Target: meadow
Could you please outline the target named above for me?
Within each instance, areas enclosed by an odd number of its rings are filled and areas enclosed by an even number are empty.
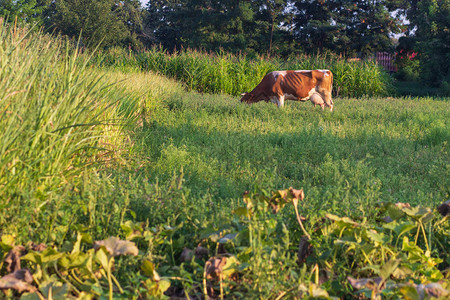
[[[0,210],[0,296],[9,299],[124,298],[128,299],[176,297],[187,299],[214,298],[289,299],[383,298],[390,299],[425,296],[447,297],[449,286],[450,227],[447,216],[443,218],[435,208],[449,198],[449,135],[450,105],[447,98],[394,98],[380,94],[336,97],[333,113],[315,108],[310,103],[288,102],[283,110],[265,102],[252,105],[241,104],[234,93],[200,93],[185,80],[175,81],[141,68],[133,63],[111,66],[102,65],[95,53],[80,51],[64,40],[2,25],[0,51]]]

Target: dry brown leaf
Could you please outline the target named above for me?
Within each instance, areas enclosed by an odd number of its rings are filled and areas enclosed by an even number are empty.
[[[303,235],[300,241],[297,255],[298,257],[298,263],[300,266],[307,261],[305,259],[313,253],[313,248],[309,241],[308,237],[304,236]]]
[[[382,278],[381,277],[371,278],[367,278],[355,279],[349,276],[348,275],[347,279],[352,286],[354,288],[358,290],[360,289],[367,288],[373,290],[378,290],[378,285],[382,282]]]
[[[190,262],[194,256],[194,251],[188,248],[184,248],[180,256],[180,261],[183,262]]]
[[[450,214],[450,200],[447,200],[447,201],[438,206],[437,209],[440,214],[445,217],[446,216]]]
[[[298,190],[291,187],[290,186],[289,190],[291,194],[295,199],[300,199],[298,200],[303,201],[305,196],[304,193],[303,189]]]
[[[32,286],[33,278],[31,272],[27,269],[21,269],[0,278],[0,289],[13,289],[20,293],[25,292],[33,292],[37,290],[36,287]]]
[[[405,208],[409,208],[411,207],[409,203],[403,203],[399,202],[395,204],[396,207],[400,209]]]
[[[202,259],[206,258],[209,254],[209,250],[206,248],[201,246],[197,246],[195,250],[195,255],[196,259]]]
[[[449,295],[449,291],[448,291],[439,284],[441,283],[429,283],[424,286],[424,289],[427,295],[431,296],[436,298],[445,297]]]
[[[30,243],[29,241],[27,245],[28,249],[29,249],[33,251],[40,252],[41,252],[47,248],[47,245],[43,243],[37,244],[35,244],[35,243],[31,241]]]
[[[387,223],[389,223],[393,222],[393,219],[389,216],[387,216],[383,218],[383,221]]]
[[[47,245],[43,243],[38,244],[34,244],[33,242],[31,249],[31,250],[35,251],[40,252],[44,251],[47,247]]]
[[[217,256],[211,258],[206,262],[205,267],[205,275],[206,279],[217,279],[221,280],[225,278],[229,278],[236,274],[237,270],[235,266],[239,264],[239,263],[235,256]]]
[[[221,274],[222,274],[223,268],[226,265],[227,257],[212,257],[207,261],[205,265],[206,269],[206,277],[207,279],[220,278]]]
[[[21,254],[25,249],[24,247],[19,245],[10,250],[6,256],[4,261],[8,264],[7,265],[6,269],[8,273],[11,273],[21,269],[21,265],[20,258]]]
[[[138,248],[136,247],[134,242],[118,239],[120,238],[114,237],[107,238],[109,239],[94,242],[94,246],[95,250],[97,250],[102,246],[104,246],[108,253],[109,253],[114,256],[123,255],[130,255],[137,256],[139,252]]]

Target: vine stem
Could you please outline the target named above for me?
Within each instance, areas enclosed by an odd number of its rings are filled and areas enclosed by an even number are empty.
[[[203,278],[203,287],[204,299],[207,300],[208,300],[207,288],[206,277],[206,271],[208,264],[208,262],[207,262],[204,267]]]
[[[108,265],[107,276],[109,287],[109,300],[113,300],[113,286],[111,273],[112,257],[109,261]]]
[[[308,239],[309,240],[311,240],[311,236],[308,233],[304,227],[299,214],[297,206],[298,204],[298,199],[294,199],[293,202],[294,207],[297,219],[300,226],[303,232]]]

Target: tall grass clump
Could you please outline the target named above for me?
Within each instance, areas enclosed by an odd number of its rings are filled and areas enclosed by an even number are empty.
[[[0,28],[0,178],[0,226],[3,232],[14,232],[18,230],[27,230],[25,225],[37,224],[43,213],[62,199],[61,195],[68,192],[68,188],[96,161],[95,155],[100,154],[102,146],[99,142],[106,137],[101,124],[107,121],[111,122],[108,108],[113,104],[101,100],[110,97],[100,75],[87,67],[88,57],[79,57],[78,50],[70,47],[68,43],[39,33],[34,33],[22,28],[11,27],[2,22]],[[67,201],[71,198],[67,196],[63,201]]]
[[[253,89],[268,72],[276,70],[299,69],[330,69],[334,75],[334,94],[340,96],[359,97],[364,95],[371,96],[383,96],[389,94],[392,89],[392,81],[389,75],[374,61],[348,61],[344,58],[328,53],[312,55],[305,55],[293,56],[286,59],[275,57],[271,58],[259,57],[255,59],[251,59],[242,54],[234,55],[221,51],[214,53],[210,53],[189,49],[183,49],[170,53],[159,47],[153,47],[147,51],[133,54],[126,50],[115,49],[103,52],[98,57],[97,62],[101,65],[123,70],[126,66],[147,71],[151,70],[183,82],[187,90],[193,90],[204,93],[227,94],[236,96],[246,91]]]

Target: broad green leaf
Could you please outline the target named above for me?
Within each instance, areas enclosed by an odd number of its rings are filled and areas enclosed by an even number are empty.
[[[403,238],[402,246],[402,250],[411,253],[416,253],[422,255],[424,254],[424,251],[419,247],[412,242],[409,242],[408,236]]]
[[[125,223],[121,225],[121,227],[125,234],[125,236],[127,240],[131,240],[135,238],[140,237],[142,236],[142,232],[144,231],[141,224],[138,225],[133,223],[132,221],[126,221]]]
[[[109,259],[107,253],[106,255],[107,251],[103,246],[99,248],[95,255],[96,260],[100,263],[103,268],[103,269],[107,270],[109,266]]]
[[[403,296],[405,300],[421,300],[418,293],[417,292],[416,288],[415,288],[412,286],[404,286],[400,288],[400,292]]]
[[[421,261],[424,257],[424,251],[419,247],[412,242],[409,242],[408,238],[404,236],[402,246],[402,251],[408,252],[408,260],[410,260],[412,262]]]
[[[1,239],[0,246],[3,250],[3,251],[7,252],[13,248],[14,246],[15,240],[15,236],[13,235],[5,234],[1,236]]]
[[[22,261],[23,260],[27,260],[35,264],[41,265],[42,264],[42,260],[41,258],[42,254],[38,252],[30,252],[23,256],[21,256]]]
[[[351,227],[355,227],[360,226],[360,224],[354,221],[347,217],[339,217],[335,215],[327,213],[326,216],[327,218],[336,222],[340,224],[348,226],[349,224]]]
[[[170,281],[164,279],[160,281],[154,281],[150,279],[149,279],[145,281],[145,285],[147,288],[147,293],[152,299],[156,297],[159,299],[163,296],[163,294],[170,286]]]
[[[173,241],[173,248],[176,249],[182,249],[184,247],[185,243],[185,236],[183,235],[181,236],[177,239]]]
[[[147,276],[153,279],[155,270],[154,265],[152,262],[146,259],[142,262],[141,269],[144,273]]]
[[[414,207],[409,207],[411,208],[405,207],[407,208],[402,208],[402,211],[406,213],[409,216],[415,219],[420,219],[427,216],[428,214],[432,213],[432,210],[430,208],[421,206],[416,206]]]
[[[414,273],[413,272],[408,266],[401,266],[397,268],[392,274],[395,278],[404,279],[408,276]]]
[[[240,231],[239,231],[235,239],[235,244],[238,245],[243,245],[247,242],[249,241],[249,230],[248,228],[244,228]]]
[[[235,256],[230,256],[229,258],[228,256],[225,264],[222,269],[222,272],[223,278],[227,278],[233,274],[236,273],[237,269],[237,267],[239,264],[239,262]]]
[[[240,207],[234,210],[233,209],[233,214],[237,215],[238,216],[244,216],[250,219],[251,217],[251,210],[246,207]]]
[[[82,238],[81,240],[83,243],[92,244],[93,244],[93,240],[92,236],[88,233],[82,232],[81,234]]]
[[[39,295],[35,292],[33,293],[23,293],[20,298],[20,300],[42,300],[42,298],[38,296]]]
[[[391,259],[380,268],[379,275],[384,279],[382,280],[387,280],[394,272],[398,267],[401,261],[400,259]]]
[[[42,263],[47,263],[54,262],[58,260],[66,254],[62,253],[61,253],[56,250],[52,248],[48,247],[48,248],[41,252],[41,255]]]
[[[417,228],[417,225],[416,224],[409,221],[398,223],[398,221],[396,221],[386,224],[384,224],[383,227],[384,228],[391,230],[392,230],[396,233],[397,237],[399,237],[409,231],[415,228]]]
[[[374,230],[370,229],[370,230],[365,231],[367,236],[373,241],[377,243],[382,245],[388,242],[389,241],[389,237],[388,237],[383,233],[379,233]]]
[[[162,294],[167,291],[167,290],[170,286],[171,285],[170,281],[169,281],[165,279],[158,281],[160,293]]]
[[[55,281],[50,283],[39,289],[42,293],[46,299],[49,299],[50,289],[51,291],[52,299],[59,300],[63,300],[67,299],[67,294],[69,290],[69,289],[68,285],[57,281]]]
[[[81,253],[77,253],[69,255],[70,260],[68,268],[75,268],[82,267],[86,265],[90,257],[90,255],[89,254],[80,252]]]
[[[219,243],[224,244],[230,241],[233,241],[236,237],[238,233],[231,233],[226,235],[218,241]]]
[[[77,235],[77,239],[74,245],[71,253],[74,254],[80,252],[81,247],[81,243],[82,237],[81,233],[78,232]]]
[[[387,215],[393,219],[393,220],[397,220],[405,216],[405,214],[400,207],[399,207],[392,203],[388,203],[387,205],[386,203],[387,209]]]

